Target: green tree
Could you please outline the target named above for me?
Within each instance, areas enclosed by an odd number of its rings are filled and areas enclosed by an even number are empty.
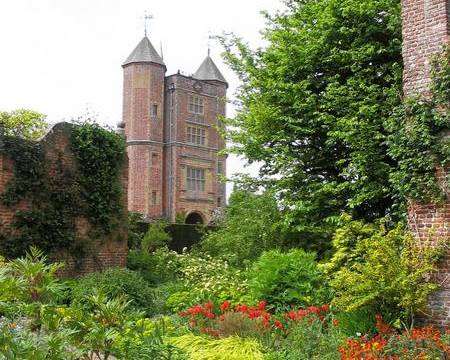
[[[263,35],[268,45],[263,49],[251,50],[242,39],[235,36],[227,36],[220,39],[225,48],[225,59],[240,78],[243,84],[238,93],[239,111],[234,120],[228,120],[228,137],[235,145],[232,151],[245,156],[251,162],[260,161],[262,165],[260,172],[261,177],[268,178],[290,210],[297,230],[318,235],[331,234],[338,216],[344,210],[356,219],[372,220],[388,215],[394,217],[399,214],[389,177],[392,167],[397,164],[387,152],[385,123],[394,108],[400,104],[402,88],[401,25],[400,0],[292,0],[286,2],[287,10],[273,16],[267,15],[268,25]]]
[[[0,127],[3,127],[3,130],[6,135],[23,137],[23,138],[36,140],[44,134],[48,125],[45,120],[45,115],[39,113],[31,110],[23,109],[19,109],[9,112],[0,112]]]
[[[276,248],[283,249],[298,247],[316,251],[322,254],[326,249],[321,241],[311,243],[310,238],[293,230],[289,225],[285,223],[286,209],[280,207],[278,199],[273,192],[268,191],[258,194],[246,189],[235,189],[230,197],[223,221],[218,229],[207,234],[201,244],[201,250],[205,251],[214,256],[225,256],[232,265],[243,266],[247,260],[255,260],[265,251]]]

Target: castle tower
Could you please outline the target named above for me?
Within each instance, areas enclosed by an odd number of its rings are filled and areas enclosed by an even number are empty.
[[[164,80],[166,68],[163,60],[153,47],[146,35],[140,42],[122,65],[124,77],[123,94],[123,117],[129,162],[129,179],[128,206],[130,211],[139,212],[150,217],[158,218],[163,216],[162,192],[163,188],[163,134]]]
[[[186,76],[179,73],[167,77],[165,92],[166,104],[165,108],[166,118],[165,136],[166,150],[166,175],[165,202],[167,210],[166,214],[171,221],[175,221],[178,215],[183,215],[187,223],[209,223],[213,216],[214,211],[223,207],[226,200],[225,185],[220,181],[220,177],[226,173],[226,156],[219,153],[226,146],[224,141],[217,131],[217,127],[222,127],[221,118],[226,112],[226,92],[228,85],[223,76],[208,54],[198,70],[191,76]]]
[[[156,51],[146,36],[145,36],[123,64],[124,78],[123,109],[123,120],[119,126],[125,129],[129,162],[129,174],[128,205],[129,211],[138,212],[150,219],[165,218],[172,222],[183,220],[187,223],[209,223],[214,217],[215,212],[224,206],[226,201],[225,185],[220,181],[226,170],[226,156],[219,153],[226,146],[217,129],[222,126],[220,117],[225,116],[226,92],[228,84],[211,58],[209,54],[194,75],[190,76],[183,75],[179,72],[165,77],[166,68],[162,58]]]

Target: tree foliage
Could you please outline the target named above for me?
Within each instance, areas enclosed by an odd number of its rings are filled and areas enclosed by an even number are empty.
[[[43,135],[47,127],[47,124],[45,120],[45,116],[35,111],[24,109],[19,109],[10,112],[2,111],[0,113],[0,126],[3,127],[4,134],[11,136],[16,136],[31,140],[37,139]]]
[[[284,249],[299,247],[315,251],[321,256],[328,250],[328,243],[317,238],[313,241],[305,234],[295,231],[285,220],[287,211],[279,206],[279,201],[273,192],[267,191],[259,194],[245,188],[235,188],[229,199],[229,204],[224,215],[224,219],[218,228],[205,236],[200,245],[201,251],[205,251],[212,255],[225,257],[233,265],[241,267],[247,263],[256,259],[265,251],[277,248]]]
[[[334,244],[336,252],[331,264],[335,266],[334,271],[331,275],[331,285],[334,291],[334,298],[332,303],[342,310],[347,311],[353,311],[368,308],[381,313],[391,320],[400,319],[409,321],[414,314],[424,310],[428,296],[438,288],[437,284],[433,282],[431,276],[436,269],[438,259],[443,250],[438,246],[424,243],[422,244],[400,226],[388,231],[382,227],[376,228],[369,225],[365,226],[360,222],[354,223],[350,222],[341,230],[345,233],[353,232],[354,238],[359,237],[357,242],[348,247],[339,240],[342,234],[336,236]],[[342,247],[347,255],[345,260],[341,259]],[[341,268],[336,268],[337,262],[341,262]]]
[[[268,47],[252,51],[241,38],[233,36],[220,39],[226,49],[225,58],[244,83],[238,93],[239,111],[235,119],[229,121],[229,138],[235,145],[233,151],[246,156],[250,162],[258,161],[262,163],[261,176],[269,178],[296,219],[299,231],[331,233],[333,221],[344,210],[354,217],[372,220],[387,215],[396,216],[396,205],[389,173],[396,162],[387,152],[385,122],[401,101],[402,75],[400,2],[396,0],[294,0],[287,2],[287,11],[271,16],[267,15],[268,26],[263,35]]]

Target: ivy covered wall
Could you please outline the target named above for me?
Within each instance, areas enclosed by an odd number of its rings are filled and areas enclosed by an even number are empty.
[[[125,266],[127,250],[127,215],[126,211],[128,164],[126,156],[124,140],[118,135],[95,124],[74,125],[67,123],[58,123],[39,142],[33,142],[14,137],[0,135],[0,254],[9,258],[20,256],[32,245],[44,250],[54,259],[63,260],[66,264],[64,275],[76,275],[113,266]]]

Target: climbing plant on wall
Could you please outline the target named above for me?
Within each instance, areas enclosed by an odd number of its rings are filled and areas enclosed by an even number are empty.
[[[397,191],[396,196],[403,200],[407,198],[422,202],[440,202],[443,198],[443,192],[436,178],[435,170],[437,165],[448,166],[450,159],[450,148],[448,132],[450,128],[450,68],[449,64],[450,56],[450,50],[446,49],[443,53],[435,57],[432,62],[432,80],[429,93],[424,96],[407,98],[401,106],[397,107],[387,126],[390,131],[387,141],[389,153],[397,162],[397,166],[391,171],[390,178]]]
[[[70,150],[74,164],[68,164],[63,152],[56,153],[56,159],[47,159],[44,142],[34,142],[11,136],[4,137],[4,145],[1,151],[13,161],[13,176],[0,198],[3,205],[11,208],[25,198],[30,206],[25,210],[15,211],[11,232],[1,234],[0,245],[0,252],[9,257],[21,256],[32,244],[48,252],[66,249],[70,254],[81,256],[88,242],[113,231],[124,214],[122,201],[121,170],[125,155],[124,139],[92,122],[79,125],[70,125]],[[92,230],[83,240],[77,232],[76,223],[79,218],[87,219]]]

